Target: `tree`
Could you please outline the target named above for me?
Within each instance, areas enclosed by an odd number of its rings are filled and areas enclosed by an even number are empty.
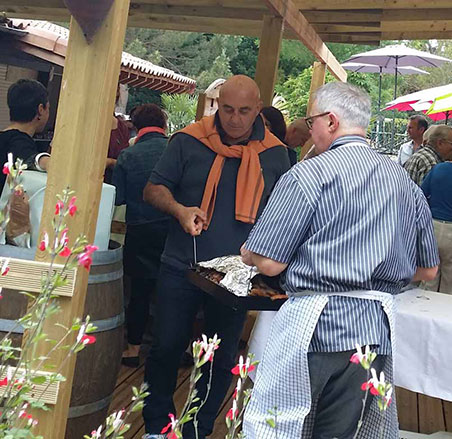
[[[162,94],[162,104],[168,115],[168,127],[169,135],[183,128],[191,123],[195,120],[197,102],[196,97],[185,94],[178,94],[174,95]]]
[[[197,81],[197,90],[203,91],[214,81],[219,78],[223,78],[226,79],[232,75],[231,68],[230,70],[229,60],[224,50],[218,57],[217,57],[213,63],[212,67],[208,70],[203,72],[198,76]]]

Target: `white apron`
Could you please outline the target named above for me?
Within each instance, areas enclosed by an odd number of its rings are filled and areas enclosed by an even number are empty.
[[[388,318],[390,330],[393,355],[395,351],[393,311],[393,295],[376,291],[354,291],[340,293],[318,294],[309,292],[305,295],[290,297],[277,313],[273,321],[263,357],[258,369],[252,396],[244,416],[243,431],[247,439],[275,439],[275,430],[268,425],[266,421],[270,416],[267,410],[276,408],[278,412],[277,423],[277,439],[311,439],[315,410],[307,417],[311,410],[311,393],[307,353],[318,320],[328,301],[328,296],[345,296],[380,301]],[[380,435],[380,427],[381,415],[377,405],[377,398],[374,398],[357,437],[363,439],[378,439]],[[395,396],[393,401],[385,413],[384,439],[399,439]],[[387,381],[393,383],[393,356],[388,356],[383,370]]]

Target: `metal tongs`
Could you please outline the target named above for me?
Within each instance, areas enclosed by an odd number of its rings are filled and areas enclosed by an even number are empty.
[[[197,264],[197,250],[196,237],[197,236],[193,235],[193,266],[195,267]]]

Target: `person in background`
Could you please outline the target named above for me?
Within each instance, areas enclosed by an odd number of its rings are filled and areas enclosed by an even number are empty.
[[[404,165],[405,169],[416,184],[421,185],[424,178],[427,174],[435,165],[444,161],[452,159],[452,127],[445,125],[437,125],[429,128],[427,143],[418,151],[411,156]]]
[[[144,104],[135,109],[132,116],[132,122],[138,131],[135,144],[120,152],[113,174],[112,182],[116,188],[116,205],[126,204],[126,220],[127,228],[124,249],[124,271],[131,279],[131,294],[127,316],[127,329],[128,349],[123,353],[122,363],[130,367],[139,367],[139,350],[148,319],[150,304],[155,298],[155,288],[160,266],[160,259],[165,243],[168,226],[169,216],[143,201],[143,190],[147,183],[150,175],[165,150],[167,144],[166,129],[167,125],[165,113],[155,104]]]
[[[392,299],[412,279],[432,279],[436,275],[438,259],[430,212],[424,196],[400,166],[370,148],[366,136],[371,114],[371,100],[364,91],[348,83],[332,82],[319,88],[314,95],[313,114],[305,120],[310,128],[317,155],[296,165],[279,180],[262,215],[241,250],[243,262],[256,268],[264,275],[275,276],[283,272],[282,285],[289,297],[273,320],[263,359],[259,366],[252,397],[245,413],[243,432],[247,439],[272,439],[275,431],[266,422],[268,407],[278,407],[278,435],[279,439],[309,438],[353,438],[362,414],[363,422],[359,437],[373,439],[380,438],[379,424],[381,415],[371,395],[363,408],[361,386],[366,380],[366,370],[349,361],[357,346],[371,346],[378,355],[373,364],[377,372],[383,369],[390,381],[392,373]],[[399,439],[396,409],[394,402],[385,413],[384,439]]]
[[[438,274],[434,280],[422,283],[422,288],[443,293],[452,294],[452,193],[450,189],[452,186],[452,162],[445,162],[435,165],[422,182],[421,187],[426,197],[432,213],[434,230],[438,245],[440,261]]]
[[[281,142],[284,143],[286,137],[287,129],[283,114],[280,110],[272,106],[262,108],[261,113],[264,118],[264,123],[271,133],[278,137]],[[295,150],[289,147],[287,150],[291,166],[297,163],[297,154]]]
[[[39,153],[37,146],[33,139],[34,134],[43,131],[48,121],[50,105],[48,98],[48,93],[45,87],[37,81],[28,79],[20,79],[9,87],[7,95],[7,104],[9,108],[11,122],[5,130],[0,132],[0,164],[3,165],[7,160],[7,156],[10,151],[13,155],[14,159],[21,158],[27,165],[29,169],[42,171],[46,171],[50,160],[50,154],[43,152]],[[5,181],[6,175],[0,173],[0,191],[3,186]]]
[[[152,173],[144,193],[145,200],[173,217],[162,257],[162,265],[159,277],[156,319],[153,342],[146,364],[145,377],[150,393],[143,410],[146,432],[145,438],[165,438],[160,433],[163,427],[168,424],[168,413],[175,413],[173,398],[180,359],[191,337],[194,318],[200,308],[204,310],[205,332],[209,338],[218,335],[222,345],[215,353],[211,390],[208,398],[198,415],[199,435],[195,435],[193,423],[184,424],[184,439],[204,439],[211,434],[216,416],[232,380],[231,373],[246,315],[245,311],[231,309],[189,282],[185,273],[191,264],[227,255],[238,255],[242,244],[265,205],[276,182],[290,167],[285,145],[265,128],[260,112],[262,105],[257,84],[251,78],[238,74],[228,79],[221,87],[218,102],[219,106],[215,115],[205,117],[172,136],[167,149]],[[207,366],[197,384],[199,399],[205,398],[209,374]]]
[[[111,184],[112,180],[113,170],[116,164],[117,159],[121,151],[129,146],[130,133],[129,128],[125,120],[120,116],[113,115],[112,122],[112,127],[106,163],[106,167],[104,175],[104,182]],[[116,94],[116,102],[118,102],[120,90],[118,83]]]
[[[400,147],[397,159],[398,163],[403,166],[410,157],[422,147],[423,141],[423,135],[428,128],[428,121],[424,116],[420,115],[415,115],[410,117],[407,126],[407,133],[410,139],[411,140],[405,143]]]

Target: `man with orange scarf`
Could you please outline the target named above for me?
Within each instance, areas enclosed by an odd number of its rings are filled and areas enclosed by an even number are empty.
[[[212,384],[208,399],[198,415],[198,437],[202,439],[211,434],[216,415],[231,382],[231,369],[234,364],[238,343],[246,316],[245,312],[232,310],[191,284],[186,278],[185,271],[192,263],[232,254],[239,254],[241,244],[245,241],[253,225],[263,209],[276,182],[290,167],[287,153],[280,141],[267,130],[259,113],[262,105],[257,84],[247,76],[237,75],[227,80],[220,90],[218,111],[215,115],[206,117],[175,134],[160,161],[156,166],[144,191],[144,200],[173,217],[163,255],[158,285],[158,296],[153,344],[146,364],[145,377],[150,393],[143,412],[146,428],[145,438],[161,438],[160,432],[168,422],[168,413],[176,413],[172,398],[175,387],[180,359],[190,339],[195,315],[200,308],[204,309],[205,323],[204,331],[210,338],[216,333],[221,340],[221,345],[215,356]],[[206,370],[198,384],[199,396],[202,400],[206,393],[208,374]],[[192,424],[184,427],[184,439],[195,438]],[[196,257],[193,251],[196,244]]]

